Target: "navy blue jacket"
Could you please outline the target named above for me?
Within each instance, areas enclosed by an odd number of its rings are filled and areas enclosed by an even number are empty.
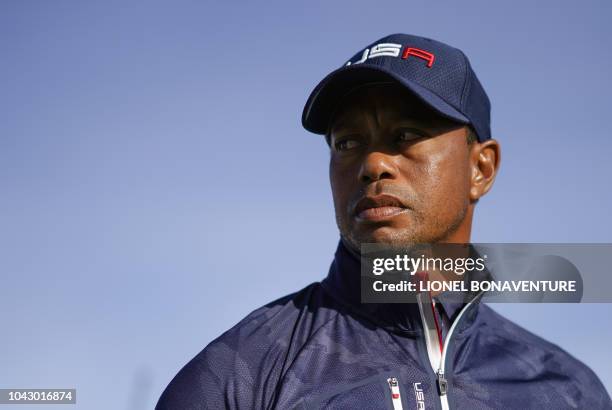
[[[428,354],[423,319],[416,304],[360,304],[360,261],[340,242],[327,278],[256,310],[207,346],[176,375],[159,399],[156,410],[195,409],[364,409],[612,409],[610,397],[595,374],[585,365],[557,346],[538,337],[501,316],[483,303],[473,302],[463,307],[445,343],[442,369],[434,369]]]

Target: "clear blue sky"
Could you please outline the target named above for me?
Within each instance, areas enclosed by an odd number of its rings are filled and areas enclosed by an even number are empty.
[[[307,133],[299,125],[303,104],[314,84],[366,44],[393,31],[419,34],[447,42],[465,50],[492,100],[493,135],[503,143],[502,171],[492,192],[478,206],[473,238],[475,242],[612,242],[610,189],[612,140],[608,121],[612,104],[611,2],[607,1],[402,1],[216,2],[199,1],[133,2],[7,1],[0,3],[0,187],[3,195],[0,204],[0,318],[3,327],[0,354],[0,387],[77,387],[79,409],[150,409],[171,377],[206,344],[258,306],[325,276],[338,238],[327,175],[328,152],[321,138]],[[495,306],[531,330],[552,340],[592,367],[612,391],[612,374],[607,343],[612,337],[612,305],[535,306]]]

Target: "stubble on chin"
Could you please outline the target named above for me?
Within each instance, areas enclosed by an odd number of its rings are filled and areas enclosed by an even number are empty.
[[[352,228],[353,221],[336,215],[336,222],[341,234],[353,249],[359,251],[362,243],[376,243],[385,244],[392,248],[398,248],[407,247],[416,244],[426,244],[443,242],[454,233],[455,233],[465,218],[467,213],[467,208],[460,211],[450,222],[441,220],[433,216],[427,216],[416,214],[412,214],[412,227],[404,229],[393,229],[389,228],[384,234],[380,234],[364,232],[355,232]]]

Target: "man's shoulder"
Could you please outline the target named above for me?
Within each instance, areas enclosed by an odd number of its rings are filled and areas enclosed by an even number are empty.
[[[270,348],[275,345],[285,345],[290,342],[296,343],[301,341],[315,330],[337,314],[337,308],[334,301],[323,289],[320,282],[314,282],[297,291],[281,297],[254,310],[236,324],[210,343],[202,352],[203,353],[216,348],[220,345],[228,346],[233,353],[249,357],[249,348],[253,345]]]
[[[487,337],[495,339],[493,344],[503,351],[523,362],[525,370],[534,374],[544,374],[551,375],[560,381],[570,381],[577,396],[585,401],[581,405],[589,404],[593,406],[588,408],[610,408],[611,404],[609,396],[605,388],[595,373],[585,364],[557,345],[526,329],[495,311],[487,305],[482,305],[482,311],[485,320],[491,329]],[[551,379],[553,385],[555,380]]]
[[[319,281],[315,282],[298,291],[279,298],[251,312],[236,324],[211,342],[180,370],[162,394],[156,409],[184,408],[249,406],[254,403],[265,403],[270,400],[284,368],[289,365],[301,347],[307,342],[308,338],[335,315],[336,309],[325,309],[332,302],[322,289]]]

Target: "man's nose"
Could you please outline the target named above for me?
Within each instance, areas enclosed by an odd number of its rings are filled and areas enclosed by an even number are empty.
[[[392,156],[381,152],[369,152],[362,163],[358,177],[360,182],[367,183],[373,182],[382,179],[394,179],[397,174],[397,169],[394,163]]]

